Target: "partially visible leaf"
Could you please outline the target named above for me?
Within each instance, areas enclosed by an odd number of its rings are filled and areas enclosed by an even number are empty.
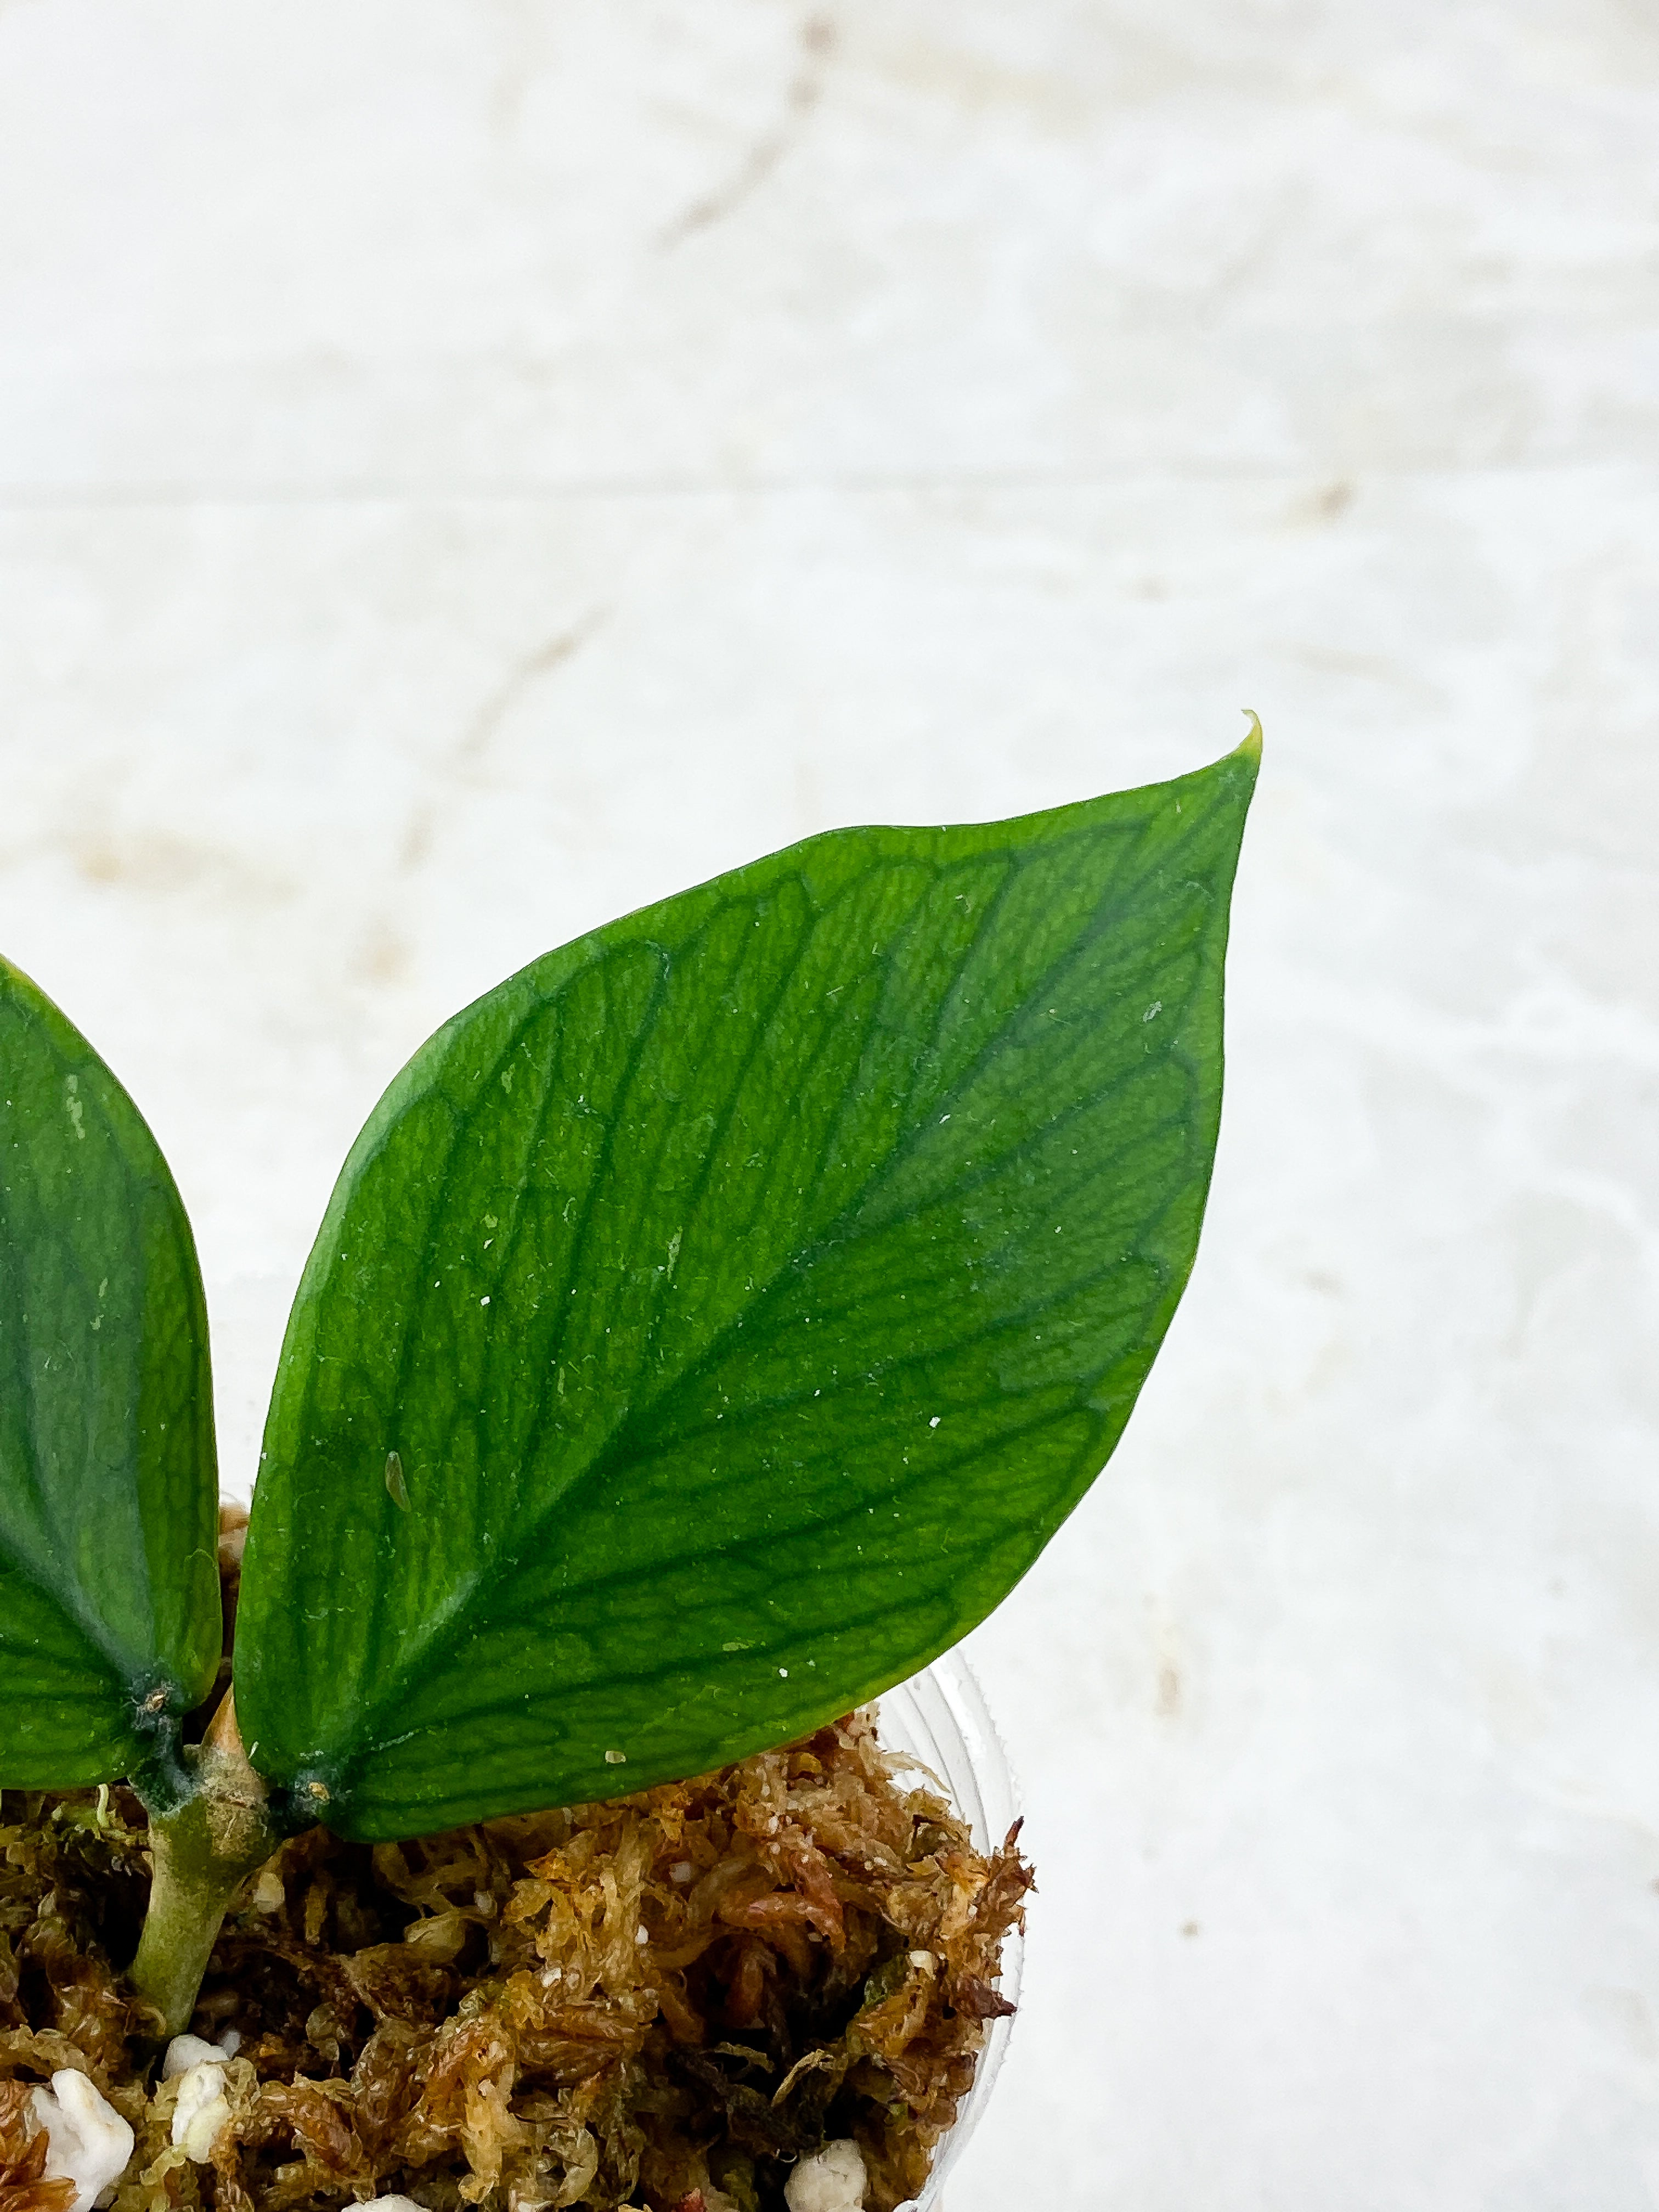
[[[270,1413],[243,1573],[238,1702],[255,1764],[343,1834],[391,1838],[514,1808],[599,1796],[700,1770],[802,1731],[919,1668],[985,1616],[1025,1571],[1112,1450],[1176,1303],[1194,1252],[1217,1133],[1227,898],[1256,763],[1254,746],[1182,781],[998,825],[832,832],[633,915],[533,964],[447,1024],[393,1083],[346,1164],[295,1305]]]
[[[155,1141],[130,1098],[88,1044],[27,977],[0,962],[0,1783],[9,1787],[65,1787],[128,1777],[166,1797],[180,1717],[205,1694],[218,1661],[221,1625],[216,1554],[216,1487],[205,1316],[193,1241],[179,1198]]]

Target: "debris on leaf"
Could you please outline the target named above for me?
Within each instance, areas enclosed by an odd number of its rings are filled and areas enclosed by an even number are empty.
[[[166,2075],[155,2026],[118,1974],[135,1945],[149,1886],[142,1812],[125,1789],[0,1797],[0,2212],[74,2212],[74,2185],[46,2176],[45,2132],[31,2120],[33,2086],[70,2068],[136,2131],[113,2212],[337,2212],[354,2200],[410,2199],[424,2212],[581,2207],[583,2212],[796,2212],[823,2202],[890,2212],[924,2186],[933,2152],[971,2083],[988,2021],[1009,2008],[996,1989],[999,1956],[1031,1881],[1014,1835],[987,1856],[931,1788],[908,1788],[864,1713],[704,1778],[599,1804],[502,1820],[399,1844],[356,1845],[314,1829],[291,1839],[239,1894],[218,1942],[191,2028]]]

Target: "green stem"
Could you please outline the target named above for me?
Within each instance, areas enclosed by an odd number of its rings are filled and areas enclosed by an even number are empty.
[[[149,1838],[154,1869],[150,1898],[137,1951],[127,1974],[133,1988],[161,2015],[167,2037],[187,2030],[204,1974],[231,1899],[243,1881],[270,1856],[280,1839],[270,1818],[264,1784],[248,1762],[236,1728],[233,1697],[228,1693],[201,1746],[184,1752],[194,1792],[176,1811],[150,1817]]]

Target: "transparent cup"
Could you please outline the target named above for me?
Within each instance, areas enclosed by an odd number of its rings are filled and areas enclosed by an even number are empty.
[[[1001,1843],[1018,1812],[1017,1795],[1006,1754],[979,1685],[962,1653],[952,1650],[921,1674],[888,1692],[878,1702],[878,1736],[884,1748],[921,1762],[943,1784],[956,1812],[971,1823],[974,1843],[982,1851]],[[902,2212],[944,2212],[943,2192],[990,2097],[1014,2021],[1006,2015],[990,2023],[970,2092],[961,2106],[954,2125],[939,2146],[927,2186]],[[1018,2003],[1023,1964],[1023,1938],[1014,1930],[1005,1942],[998,1986],[1009,2001]]]

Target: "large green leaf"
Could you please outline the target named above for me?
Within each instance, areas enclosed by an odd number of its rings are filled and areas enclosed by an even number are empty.
[[[131,1099],[82,1037],[24,975],[0,962],[0,1784],[63,1787],[130,1776],[158,1802],[173,1794],[179,1719],[211,1685],[222,1638],[216,1550],[216,1490],[205,1313],[191,1229],[163,1158]]]
[[[985,1616],[1029,1566],[1113,1449],[1188,1274],[1205,1202],[1220,1105],[1222,975],[1230,888],[1256,763],[1255,744],[1184,780],[1000,824],[832,832],[637,914],[534,963],[441,1030],[392,1085],[346,1163],[297,1298],[282,1358],[246,1555],[237,1659],[239,1708],[255,1765],[344,1834],[389,1838],[513,1808],[592,1797],[698,1771],[805,1729],[920,1667]]]

